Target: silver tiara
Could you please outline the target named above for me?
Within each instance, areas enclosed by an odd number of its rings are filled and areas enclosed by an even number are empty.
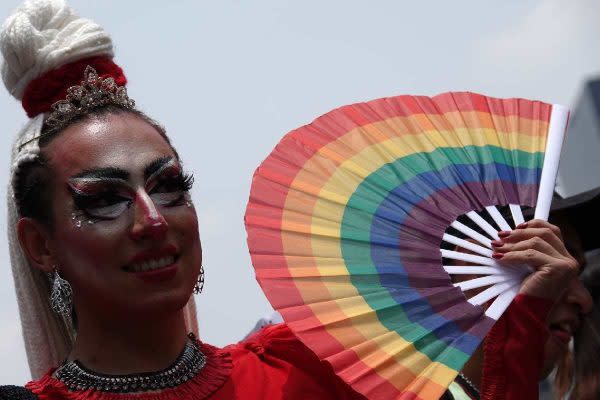
[[[93,67],[88,65],[85,70],[83,79],[79,85],[68,87],[66,99],[58,101],[52,104],[50,113],[45,121],[46,128],[43,134],[19,145],[19,150],[27,144],[44,136],[51,135],[61,130],[65,127],[74,119],[79,116],[87,114],[93,109],[108,104],[113,104],[128,109],[134,109],[135,105],[135,101],[129,98],[125,87],[117,85],[112,77],[105,78],[101,78]]]

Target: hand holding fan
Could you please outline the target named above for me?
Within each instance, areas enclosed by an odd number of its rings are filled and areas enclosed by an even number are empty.
[[[528,268],[504,268],[491,257],[491,240],[498,238],[497,230],[508,230],[524,220],[520,206],[536,207],[535,217],[547,220],[568,112],[564,107],[520,99],[497,99],[470,93],[447,93],[435,97],[397,96],[339,108],[286,135],[255,173],[245,219],[251,256],[258,280],[268,298],[298,337],[322,359],[328,361],[339,376],[368,398],[435,399],[441,395],[516,294]],[[476,274],[474,278],[454,283],[451,275]],[[506,206],[512,217],[505,218],[496,206]]]

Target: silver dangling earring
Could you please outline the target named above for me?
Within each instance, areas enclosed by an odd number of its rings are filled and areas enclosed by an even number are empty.
[[[202,264],[201,264],[197,282],[196,283],[193,290],[193,293],[197,295],[201,293],[203,289],[204,283],[204,269]]]
[[[49,273],[50,278],[52,281],[52,287],[50,297],[50,303],[52,308],[55,313],[69,317],[70,318],[72,306],[72,288],[68,281],[67,281],[60,276],[56,265],[53,273]]]

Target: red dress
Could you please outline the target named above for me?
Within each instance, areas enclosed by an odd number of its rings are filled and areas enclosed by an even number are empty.
[[[328,364],[320,362],[316,356],[292,334],[284,323],[267,327],[243,342],[221,349],[201,343],[202,352],[207,356],[207,364],[195,378],[175,388],[158,392],[135,394],[117,394],[91,391],[71,392],[60,382],[52,378],[52,370],[39,380],[28,383],[26,387],[33,391],[42,400],[199,400],[203,399],[218,400],[314,400],[365,400],[364,396],[357,393],[335,375]],[[553,303],[549,301],[529,296],[519,295],[487,336],[485,346],[485,357],[481,399],[529,400],[537,399],[538,379],[543,363],[544,344],[548,337],[548,330],[544,321]]]
[[[39,380],[28,383],[26,387],[38,395],[40,400],[188,400],[262,400],[266,399],[283,400],[328,400],[364,400],[364,397],[356,392],[335,375],[329,365],[320,361],[307,347],[297,340],[284,323],[267,327],[243,342],[220,349],[206,344],[201,343],[201,350],[207,357],[207,363],[196,377],[178,387],[155,392],[148,392],[137,394],[119,394],[87,390],[89,391],[70,392],[64,384],[52,378],[53,369]]]

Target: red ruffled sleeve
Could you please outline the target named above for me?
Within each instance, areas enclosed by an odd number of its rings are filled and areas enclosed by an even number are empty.
[[[228,347],[232,355],[234,363],[231,379],[238,399],[273,399],[298,400],[302,399],[361,400],[366,398],[356,392],[334,373],[330,365],[320,361],[316,355],[297,339],[285,324],[279,324],[266,327],[240,344]],[[215,400],[226,399],[216,396]]]
[[[481,389],[481,400],[499,399],[516,400],[538,399],[538,381],[544,362],[544,346],[549,336],[549,332],[545,321],[553,305],[552,301],[536,297],[519,294],[513,302],[487,335],[484,346],[484,365]]]

